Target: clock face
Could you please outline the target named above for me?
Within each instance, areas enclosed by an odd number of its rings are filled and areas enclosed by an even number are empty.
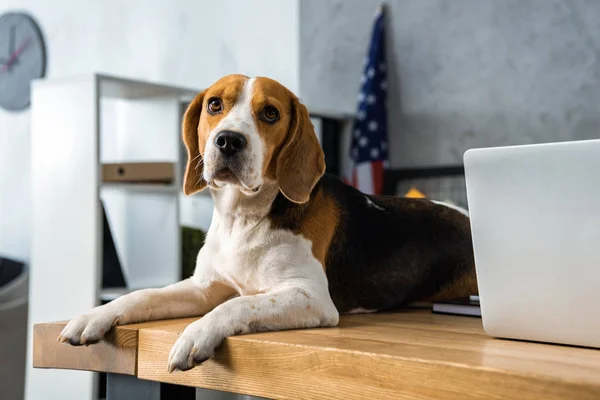
[[[40,29],[34,20],[26,14],[20,13],[7,13],[0,16],[0,107],[13,111],[22,110],[30,105],[30,84],[32,80],[43,77],[45,73],[46,65],[45,47]]]

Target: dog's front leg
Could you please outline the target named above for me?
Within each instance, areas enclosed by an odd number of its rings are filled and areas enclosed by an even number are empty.
[[[97,343],[113,326],[169,318],[176,318],[203,315],[234,294],[233,289],[217,281],[207,280],[205,282],[197,283],[191,279],[187,279],[160,289],[145,289],[133,292],[118,298],[110,303],[94,308],[87,313],[72,319],[63,330],[58,338],[59,342],[67,342],[73,345],[80,345]]]
[[[225,338],[234,335],[251,332],[327,326],[334,326],[338,324],[339,315],[326,290],[312,290],[308,288],[294,287],[288,287],[261,294],[240,297],[232,299],[220,305],[200,319],[189,325],[178,339],[171,350],[169,357],[168,366],[170,372],[178,369],[184,371],[192,368],[213,356],[215,350]]]

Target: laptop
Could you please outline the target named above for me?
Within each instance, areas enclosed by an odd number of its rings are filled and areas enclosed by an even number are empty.
[[[467,150],[464,156],[467,194],[471,224],[483,326],[487,334],[498,337],[600,348],[600,140],[580,141]]]

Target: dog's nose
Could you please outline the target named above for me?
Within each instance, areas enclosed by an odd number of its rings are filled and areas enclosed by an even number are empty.
[[[241,134],[237,132],[229,131],[222,131],[216,136],[215,141],[216,146],[225,156],[230,157],[234,155],[245,148],[247,144],[246,138]]]

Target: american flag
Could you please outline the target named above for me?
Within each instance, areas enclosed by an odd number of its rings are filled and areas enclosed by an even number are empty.
[[[384,170],[388,163],[387,116],[387,68],[385,52],[383,6],[379,6],[375,15],[370,44],[363,69],[356,113],[353,124],[350,157],[353,163],[351,176],[346,179],[351,185],[368,194],[382,194],[383,188]]]

